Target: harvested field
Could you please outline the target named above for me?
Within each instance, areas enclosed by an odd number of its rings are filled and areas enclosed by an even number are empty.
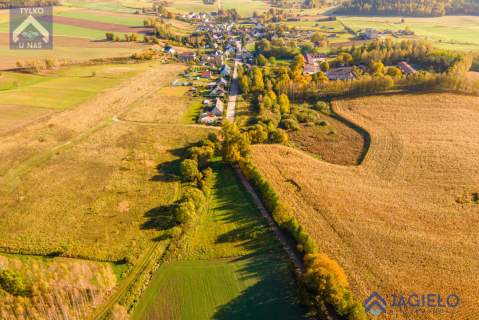
[[[385,295],[402,294],[455,293],[461,297],[461,307],[439,313],[421,313],[421,319],[478,319],[479,309],[476,302],[479,298],[478,252],[479,246],[477,229],[479,225],[479,161],[479,98],[447,94],[420,94],[381,96],[338,101],[334,104],[339,113],[367,130],[371,136],[371,147],[362,165],[354,167],[338,166],[321,161],[293,149],[282,146],[254,146],[253,160],[263,174],[274,186],[324,252],[338,260],[348,274],[354,292],[361,301],[375,291]],[[417,319],[417,314],[410,315],[411,309],[406,309],[406,313],[397,313],[383,318],[406,319]],[[291,184],[291,180],[300,186],[300,190]]]
[[[362,136],[360,132],[350,127],[343,122],[331,116],[321,115],[321,118],[325,120],[329,125],[323,126],[314,125],[310,126],[302,125],[298,131],[294,131],[289,133],[290,140],[295,147],[307,152],[318,156],[325,161],[336,164],[345,165],[357,165],[362,159],[362,157],[368,146],[368,142],[369,137]]]
[[[475,81],[479,81],[479,72],[472,71],[468,73],[468,77],[472,80]]]

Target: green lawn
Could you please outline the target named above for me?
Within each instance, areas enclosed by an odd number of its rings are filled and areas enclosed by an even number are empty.
[[[297,319],[302,319],[304,310],[298,305],[294,287],[294,282],[289,269],[288,261],[279,244],[242,187],[232,169],[217,163],[214,166],[214,190],[211,197],[209,212],[200,218],[197,226],[183,239],[178,261],[167,263],[158,270],[134,312],[133,319]]]
[[[193,100],[191,104],[185,113],[183,117],[183,121],[182,122],[186,124],[191,124],[196,123],[196,121],[201,110],[203,105],[202,103],[203,99],[199,98]]]
[[[134,75],[147,68],[150,64],[144,63],[132,66],[130,65],[103,65],[66,68],[52,74],[40,76],[9,72],[3,72],[3,76],[0,79],[0,100],[2,104],[7,105],[29,106],[53,109],[64,109],[72,107],[80,103],[102,91],[112,87],[118,84],[123,80]]]

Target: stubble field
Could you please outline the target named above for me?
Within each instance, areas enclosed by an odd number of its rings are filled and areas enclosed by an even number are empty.
[[[449,94],[421,94],[371,97],[334,102],[338,113],[367,130],[371,136],[371,146],[364,160],[359,166],[348,167],[327,163],[313,158],[300,151],[281,146],[254,146],[253,159],[260,170],[274,186],[324,252],[338,260],[348,274],[353,290],[361,301],[375,291],[387,295],[393,293],[404,294],[455,293],[461,296],[461,306],[452,313],[437,314],[421,313],[421,319],[477,319],[479,312],[477,303],[479,288],[478,267],[479,238],[477,229],[479,225],[479,125],[479,98]],[[408,319],[407,315],[396,314],[396,319]]]

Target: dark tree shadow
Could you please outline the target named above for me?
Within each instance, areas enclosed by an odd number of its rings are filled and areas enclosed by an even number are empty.
[[[245,266],[239,270],[241,280],[254,279],[259,279],[257,283],[244,290],[239,296],[228,303],[217,308],[213,318],[217,320],[274,319],[297,320],[302,319],[306,319],[305,315],[307,311],[298,301],[298,293],[292,278],[287,262],[276,256],[254,254],[236,259],[234,262],[242,261]]]

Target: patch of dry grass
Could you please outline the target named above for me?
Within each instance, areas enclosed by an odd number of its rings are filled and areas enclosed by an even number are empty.
[[[158,215],[162,211],[157,209],[174,201],[178,191],[178,183],[171,175],[171,170],[176,170],[177,149],[199,139],[207,133],[203,128],[174,126],[171,114],[181,115],[187,108],[189,104],[182,104],[183,94],[171,94],[170,88],[158,90],[169,83],[184,67],[179,65],[158,65],[115,89],[110,90],[75,108],[55,115],[48,120],[29,126],[17,133],[9,135],[0,141],[1,158],[0,173],[1,190],[0,197],[0,247],[7,251],[43,254],[55,252],[68,256],[114,261],[128,257],[132,262],[171,225],[169,217]],[[144,120],[150,122],[150,117],[162,125],[148,126],[112,120],[117,115],[128,115],[136,113],[145,116]],[[150,111],[165,106],[167,101],[170,108],[167,113]]]
[[[474,196],[479,190],[479,140],[479,102],[477,98],[450,94],[421,94],[371,97],[339,101],[334,104],[340,114],[367,130],[371,136],[371,147],[361,166],[347,167],[330,164],[310,157],[301,152],[282,146],[254,146],[253,151],[254,162],[265,176],[274,186],[324,252],[339,261],[349,276],[353,290],[361,301],[376,290],[382,294],[398,293],[406,294],[435,292],[460,294],[462,301],[455,314],[421,314],[421,319],[476,319],[479,312],[477,304],[479,288],[478,261],[479,244],[477,230],[479,223],[479,206]],[[396,315],[396,319],[407,319],[405,315]],[[300,188],[292,185],[289,181],[294,181]]]

